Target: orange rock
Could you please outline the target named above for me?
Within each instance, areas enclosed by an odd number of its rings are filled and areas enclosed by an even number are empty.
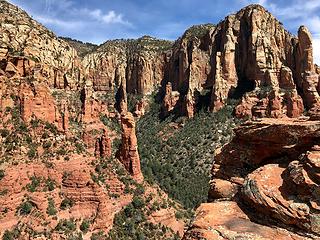
[[[320,204],[317,194],[320,188],[320,157],[318,144],[320,121],[311,121],[307,119],[273,119],[269,118],[245,123],[235,130],[236,135],[230,143],[224,146],[222,150],[218,152],[212,170],[212,177],[209,195],[209,201],[222,201],[226,199],[230,199],[246,208],[245,214],[253,221],[257,221],[261,224],[270,224],[287,228],[292,236],[297,232],[303,236],[312,236],[319,233],[320,226],[318,220],[319,216]],[[214,216],[216,209],[208,210],[208,216]],[[199,214],[198,221],[206,221],[206,218]],[[211,222],[209,226],[213,229],[215,222]],[[261,221],[266,215],[267,219]],[[216,225],[221,229],[220,223]],[[197,221],[192,225],[197,226]],[[291,229],[293,225],[297,229]],[[266,239],[271,238],[265,235]],[[214,206],[219,203],[213,203]]]
[[[143,181],[143,177],[140,166],[140,161],[137,144],[137,140],[135,132],[135,121],[133,116],[130,112],[126,112],[128,113],[121,115],[122,136],[120,149],[117,153],[117,156],[122,164],[123,164],[126,170],[131,174],[133,178],[139,182]]]
[[[258,239],[271,240],[275,239],[284,240],[294,240],[311,239],[311,238],[299,236],[284,229],[271,227],[266,226],[252,222],[248,217],[235,202],[225,201],[210,203],[205,203],[200,205],[196,212],[195,219],[191,226],[183,237],[184,240],[198,240],[202,239],[206,240],[241,239]]]
[[[31,120],[33,116],[46,122],[54,124],[59,128],[57,129],[63,130],[62,121],[63,123],[62,117],[60,113],[53,97],[51,94],[50,90],[46,85],[42,84],[34,83],[33,87],[29,86],[31,85],[24,84],[20,86],[21,115],[23,120],[27,122]],[[66,122],[64,125],[66,126]]]

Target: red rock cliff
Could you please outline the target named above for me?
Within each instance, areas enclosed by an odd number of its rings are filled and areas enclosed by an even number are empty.
[[[120,161],[125,167],[126,170],[131,174],[134,179],[140,182],[143,180],[143,177],[140,166],[140,160],[138,151],[137,140],[135,132],[135,121],[133,116],[130,112],[126,112],[128,113],[121,115],[122,137],[121,145],[117,155]]]

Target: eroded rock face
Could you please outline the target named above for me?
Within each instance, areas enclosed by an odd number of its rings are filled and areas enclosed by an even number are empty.
[[[22,85],[21,84],[20,91],[21,113],[22,117],[25,122],[29,122],[34,117],[41,120],[54,124],[60,129],[67,131],[69,118],[64,120],[59,110],[51,93],[49,88],[43,84],[39,84],[35,83],[33,86],[27,85],[28,84]],[[66,115],[68,114],[66,108],[64,108]]]
[[[110,175],[110,179],[106,180],[111,187],[109,192],[118,193],[121,197],[116,200],[110,197],[99,184],[93,182],[90,175],[92,166],[80,156],[73,156],[69,162],[55,161],[53,167],[49,169],[43,164],[22,164],[6,170],[5,178],[1,180],[1,191],[7,192],[0,196],[1,210],[7,209],[7,212],[0,221],[0,232],[3,233],[5,229],[10,229],[20,221],[29,224],[39,231],[44,231],[46,226],[42,225],[47,219],[49,222],[48,229],[54,229],[58,222],[57,220],[52,220],[47,210],[48,206],[48,199],[51,198],[54,203],[54,207],[57,211],[57,219],[61,219],[78,218],[82,219],[94,217],[94,228],[106,231],[111,229],[115,214],[121,210],[123,206],[127,205],[130,201],[131,197],[122,194],[124,187],[123,183],[118,180],[115,175]],[[31,202],[34,206],[30,215],[20,215],[19,210],[19,205],[27,200]],[[40,184],[30,192],[31,180],[32,177],[39,180]],[[54,184],[52,189],[47,189],[45,184],[48,178]],[[66,199],[70,200],[67,205],[62,203]],[[36,213],[48,213],[41,217]],[[60,209],[61,202],[65,207]]]
[[[319,100],[317,88],[319,80],[313,63],[311,34],[306,27],[300,27],[297,38],[284,29],[281,23],[262,7],[258,5],[251,5],[228,17],[216,26],[207,28],[205,34],[189,39],[186,34],[175,44],[167,72],[165,81],[170,82],[172,86],[172,91],[177,91],[180,95],[176,108],[180,114],[192,117],[190,113],[198,110],[197,106],[205,105],[214,111],[221,109],[230,98],[240,98],[241,100],[235,111],[236,115],[241,118],[250,117],[266,117],[279,118],[287,116],[293,118],[302,115],[305,105],[311,114],[317,115],[316,111]],[[164,99],[164,114],[172,108],[168,103],[168,95]],[[211,100],[210,104],[203,102],[205,94]]]
[[[140,161],[137,144],[137,138],[135,132],[135,121],[133,115],[129,112],[126,113],[121,116],[122,135],[122,139],[120,148],[117,154],[118,157],[120,161],[125,167],[126,170],[131,174],[134,179],[140,182],[143,180],[143,177],[140,166]]]
[[[81,78],[81,66],[76,51],[72,48],[64,41],[56,37],[53,33],[31,18],[21,9],[10,4],[5,1],[0,1],[1,12],[0,17],[1,26],[0,24],[0,61],[7,59],[6,71],[12,76],[18,74],[22,77],[27,75],[31,75],[46,83],[52,88],[75,89]],[[15,56],[13,61],[11,56]]]
[[[146,36],[135,40],[128,40],[122,41],[118,40],[106,42],[98,48],[96,52],[89,54],[84,58],[83,62],[85,73],[93,84],[95,90],[103,91],[112,90],[114,91],[124,82],[127,93],[139,94],[146,95],[152,93],[160,83],[164,77],[165,57],[161,48],[167,48],[171,46],[171,42],[159,40]]]
[[[209,192],[209,199],[211,203],[205,204],[198,209],[198,214],[192,228],[188,232],[186,236],[191,236],[198,233],[206,239],[220,239],[215,234],[221,233],[227,239],[244,234],[262,234],[262,239],[274,239],[273,230],[280,234],[277,239],[299,239],[298,233],[302,239],[317,238],[319,233],[319,218],[320,210],[319,191],[320,187],[319,183],[319,151],[318,140],[320,136],[320,122],[303,119],[277,119],[262,119],[258,121],[247,122],[235,130],[236,135],[233,140],[220,151],[215,158],[214,164],[212,168],[212,175],[211,188]],[[264,225],[273,225],[273,229],[258,231],[259,227],[266,228],[251,221]],[[251,219],[237,222],[233,217],[240,213],[244,215],[239,219]],[[280,235],[283,230],[278,227],[286,228],[289,232]],[[251,224],[257,225],[253,228],[245,228]],[[217,208],[224,211],[217,214]],[[217,230],[208,232],[208,228]]]
[[[188,240],[198,240],[202,239],[213,240],[220,240],[226,239],[230,240],[235,239],[271,239],[292,240],[313,239],[311,238],[303,237],[280,228],[275,228],[266,226],[252,222],[236,203],[231,201],[221,201],[223,202],[207,203],[201,204],[196,212],[195,219],[192,226],[184,236],[183,239]]]

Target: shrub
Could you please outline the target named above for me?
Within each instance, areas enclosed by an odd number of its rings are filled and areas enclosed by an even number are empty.
[[[48,190],[49,191],[53,191],[55,189],[55,185],[56,185],[55,181],[53,180],[49,177],[46,181],[46,186]]]
[[[36,189],[40,186],[41,180],[41,178],[34,176],[32,176],[30,180],[31,180],[31,183],[30,183],[26,185],[27,189],[30,192],[34,192],[38,190]]]
[[[133,206],[137,209],[140,209],[144,207],[145,206],[145,202],[144,199],[138,196],[134,196],[133,200],[132,201]]]
[[[30,159],[34,159],[37,155],[37,149],[36,151],[35,147],[31,146],[31,147],[28,152],[27,154],[29,158]]]
[[[89,230],[90,226],[90,221],[88,220],[83,220],[80,226],[80,230],[85,233]]]
[[[7,129],[0,129],[0,133],[1,137],[5,138],[6,137],[10,134],[10,131]]]
[[[5,175],[5,171],[1,169],[0,172],[0,180],[2,180],[3,179]]]
[[[57,213],[57,209],[56,211],[54,200],[51,198],[49,198],[48,201],[47,214],[51,216],[54,215],[58,214]]]
[[[29,215],[31,212],[34,206],[33,206],[32,202],[28,201],[26,201],[21,204],[20,205],[17,210],[17,212],[21,215]]]
[[[55,135],[57,135],[59,131],[58,130],[57,128],[54,124],[47,122],[45,124],[45,129],[48,130]]]
[[[43,143],[43,148],[48,149],[52,146],[52,143],[49,141],[47,141]]]
[[[68,233],[72,232],[76,230],[76,225],[74,219],[68,219],[70,220],[65,219],[64,220],[60,220],[55,229],[58,231],[62,231],[66,233]]]
[[[179,211],[178,210],[175,214],[176,219],[178,219],[178,220],[183,218],[183,213]]]
[[[14,240],[18,239],[21,234],[21,233],[16,227],[15,229],[11,231],[7,230],[5,231],[3,237],[2,235],[2,240]]]
[[[71,208],[74,204],[72,200],[68,198],[67,198],[63,199],[63,200],[60,205],[60,209],[65,210]]]

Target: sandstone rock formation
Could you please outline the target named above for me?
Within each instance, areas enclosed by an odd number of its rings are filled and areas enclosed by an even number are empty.
[[[223,202],[208,203],[204,203],[197,209],[195,219],[192,226],[184,236],[184,240],[206,239],[210,240],[235,239],[267,239],[294,240],[311,239],[313,238],[303,237],[281,228],[275,228],[258,224],[250,220],[250,219],[235,202],[229,201],[221,201]]]
[[[143,181],[143,177],[140,166],[140,160],[138,151],[137,140],[135,132],[135,121],[133,115],[129,112],[127,113],[122,115],[121,117],[122,135],[122,139],[120,148],[117,154],[117,156],[122,164],[123,164],[126,170],[131,174],[133,178],[139,182]]]
[[[180,92],[179,103],[176,108],[180,114],[192,117],[192,113],[198,111],[197,106],[205,105],[214,111],[221,109],[230,98],[242,99],[234,111],[238,117],[267,117],[280,118],[285,116],[296,117],[302,115],[305,105],[312,115],[316,115],[318,100],[318,75],[315,70],[312,58],[312,44],[311,35],[305,26],[299,29],[298,38],[292,35],[284,29],[281,23],[262,7],[258,5],[251,5],[228,17],[216,26],[202,27],[203,33],[190,38],[187,33],[176,43],[172,51],[173,53],[168,65],[165,82],[171,82],[172,90]],[[168,105],[169,93],[164,98],[165,113],[172,109],[172,106]],[[210,105],[204,95],[212,99]]]
[[[1,48],[0,61],[8,58],[7,70],[13,74],[16,70],[19,75],[23,77],[32,72],[33,76],[47,83],[49,87],[62,88],[69,88],[74,89],[81,78],[81,66],[76,51],[65,42],[57,37],[50,31],[37,22],[32,19],[21,9],[10,4],[5,1],[0,1],[1,12],[0,17],[0,50]],[[15,57],[13,63],[11,60],[13,55]],[[34,67],[31,70],[30,66]]]
[[[74,48],[32,19],[22,10],[5,1],[0,0],[0,181],[0,237],[16,234],[15,239],[57,239],[72,238],[79,234],[88,240],[95,233],[102,231],[106,234],[112,229],[116,214],[121,213],[133,200],[136,188],[140,188],[140,197],[145,202],[144,187],[148,193],[152,192],[152,201],[163,204],[169,202],[168,196],[159,189],[144,182],[140,167],[134,119],[127,111],[126,92],[148,94],[158,86],[163,75],[163,55],[159,41],[148,37],[133,41],[127,41],[126,49],[120,44],[117,51],[111,52],[99,50],[84,57],[82,50],[78,53]],[[182,235],[184,222],[176,219],[175,213],[180,207],[169,207],[164,212],[162,207],[158,207],[156,212],[146,203],[145,210],[141,210],[145,217],[144,221],[159,228],[166,226],[172,230],[170,234],[178,232]],[[123,93],[120,99],[121,107],[123,131],[120,159],[122,164],[114,158],[113,140],[121,137],[115,125],[120,115],[115,109],[118,91]],[[148,103],[142,101],[136,111],[137,115],[143,114]],[[89,221],[88,232],[80,232],[83,221]],[[64,222],[68,220],[73,232],[62,230]],[[85,58],[82,63],[78,54]],[[123,55],[126,59],[121,63]],[[118,56],[113,55],[118,51]],[[123,168],[122,163],[128,171]]]
[[[280,234],[276,239],[288,239],[300,239],[317,238],[319,233],[319,223],[320,205],[318,192],[319,188],[319,175],[318,170],[319,152],[318,142],[320,131],[320,121],[298,120],[263,119],[258,121],[244,124],[235,130],[236,137],[218,153],[215,159],[212,171],[211,189],[209,193],[209,200],[213,203],[203,204],[198,210],[198,214],[194,223],[188,234],[202,236],[206,239],[218,239],[219,234],[227,239],[231,239],[235,236],[248,236],[252,233],[256,238],[275,239],[275,235]],[[262,226],[257,224],[274,225],[272,229],[259,230]],[[235,214],[240,216],[238,221],[234,219]],[[289,232],[283,232],[285,227]]]
[[[72,217],[85,219],[93,216],[96,220],[94,223],[94,228],[104,230],[111,228],[114,215],[124,206],[130,202],[130,196],[121,194],[121,199],[116,200],[111,198],[104,192],[103,187],[93,182],[90,176],[90,165],[79,156],[73,156],[69,162],[56,162],[52,169],[48,169],[42,164],[37,164],[29,165],[23,164],[6,169],[6,173],[5,178],[1,180],[1,192],[5,191],[5,194],[1,195],[0,199],[1,205],[1,212],[7,209],[0,221],[0,232],[3,233],[5,229],[10,229],[20,221],[26,223],[30,222],[35,227],[34,230],[43,231],[47,228],[41,224],[47,220],[51,219],[50,215],[44,216],[39,215],[39,213],[46,213],[48,205],[48,198],[52,198],[55,204],[58,219],[68,219]],[[32,214],[23,216],[18,214],[19,205],[27,200],[34,204]],[[121,193],[125,186],[114,176],[109,177],[114,180],[108,181],[112,188],[119,186],[117,192]],[[40,183],[32,192],[23,189],[35,185],[31,182],[31,178],[39,179]],[[69,199],[72,203],[61,210],[60,206],[64,199]],[[46,183],[49,179],[54,184],[52,189],[45,189]],[[58,221],[52,221],[48,227],[53,230]]]
[[[146,36],[145,36],[136,40],[120,40],[108,41],[102,45],[94,52],[84,57],[83,64],[86,73],[92,82],[95,90],[100,90],[104,91],[109,90],[114,90],[119,87],[123,80],[126,86],[126,90],[128,93],[145,94],[151,94],[161,82],[164,74],[165,56],[163,53],[163,49],[171,47],[171,42],[159,40]]]

